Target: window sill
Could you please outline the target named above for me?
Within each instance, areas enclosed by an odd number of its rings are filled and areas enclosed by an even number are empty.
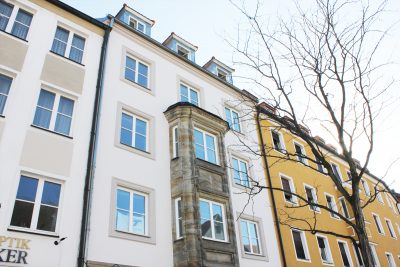
[[[231,243],[227,240],[221,240],[209,238],[202,236],[202,239],[213,242],[224,243],[228,244]]]
[[[126,83],[139,89],[149,94],[154,95],[154,91],[153,90],[138,83],[125,78],[125,76],[124,76],[120,79],[122,80]]]
[[[153,153],[146,151],[141,150],[136,148],[129,145],[123,144],[118,141],[117,140],[115,145],[117,146],[117,147],[129,152],[145,157],[149,158],[154,160],[154,156]]]
[[[31,124],[31,127],[42,130],[46,132],[58,135],[72,140],[73,138],[72,136],[68,136],[61,133],[56,132],[45,128],[43,128],[39,126],[37,126],[33,124]]]
[[[268,259],[266,255],[262,254],[256,254],[244,252],[242,252],[242,257],[247,259],[263,261],[268,261]]]
[[[85,67],[85,65],[76,61],[73,60],[69,58],[54,52],[50,50],[50,53],[54,55],[58,56],[69,61],[82,67]]]
[[[44,236],[48,237],[59,238],[59,236],[58,234],[53,232],[49,232],[34,230],[29,229],[25,228],[19,228],[11,226],[8,229],[7,227],[7,231],[16,232],[31,234],[36,235]]]
[[[1,114],[0,113],[0,118],[5,118],[5,116]]]
[[[5,34],[14,38],[18,40],[22,41],[26,43],[27,43],[29,42],[25,39],[23,39],[10,33],[3,30],[0,30],[0,32],[5,33]]]
[[[114,229],[111,230],[109,234],[112,237],[139,242],[147,243],[152,244],[156,244],[155,237],[156,236],[146,235],[142,235],[128,232],[116,230]]]
[[[334,266],[334,263],[332,262],[326,262],[322,261],[322,264],[325,265],[330,266]]]
[[[303,262],[306,263],[311,263],[311,259],[298,259],[297,257],[297,261]]]

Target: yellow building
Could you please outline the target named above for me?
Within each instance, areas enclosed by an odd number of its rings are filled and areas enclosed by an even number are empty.
[[[277,235],[280,235],[282,262],[286,261],[286,266],[362,266],[361,260],[356,253],[356,249],[351,240],[344,237],[348,235],[355,237],[353,229],[336,214],[332,214],[327,210],[307,205],[301,198],[329,207],[353,221],[351,209],[339,192],[329,176],[323,174],[323,167],[304,158],[296,156],[302,154],[309,158],[315,158],[305,141],[283,128],[279,122],[283,119],[275,115],[273,110],[269,110],[267,105],[262,105],[259,123],[262,139],[260,140],[265,150],[266,177],[277,190],[272,190],[270,196],[275,202],[278,225],[276,225]],[[400,266],[400,226],[399,205],[393,195],[389,193],[386,185],[376,177],[369,173],[363,176],[360,197],[366,201],[374,192],[375,185],[378,189],[386,191],[378,194],[376,200],[363,209],[375,266]],[[351,190],[346,163],[333,147],[325,144],[322,138],[315,137],[316,142],[322,150],[326,152],[332,167],[347,190]],[[316,229],[323,230],[323,234],[297,230],[300,229]],[[280,189],[297,193],[299,197],[278,190]],[[342,237],[333,236],[330,232],[339,233]]]

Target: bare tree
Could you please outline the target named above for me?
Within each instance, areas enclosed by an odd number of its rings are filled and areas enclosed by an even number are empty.
[[[264,17],[260,15],[260,3],[251,11],[246,10],[245,3],[239,4],[231,0],[248,22],[249,28],[245,31],[239,30],[237,40],[230,43],[239,59],[234,63],[251,70],[252,76],[240,77],[259,89],[258,93],[276,110],[276,114],[271,113],[272,118],[278,122],[279,126],[304,140],[313,152],[313,158],[297,153],[291,154],[286,151],[278,160],[296,160],[301,157],[323,166],[325,173],[331,180],[350,206],[354,217],[354,221],[327,206],[315,203],[305,196],[288,192],[281,188],[272,189],[295,195],[301,202],[296,208],[311,206],[328,211],[341,219],[354,230],[356,236],[346,235],[317,228],[315,212],[311,218],[299,218],[286,211],[282,223],[290,226],[292,221],[304,221],[304,230],[314,233],[325,233],[349,239],[360,248],[365,267],[373,266],[363,212],[364,207],[375,200],[379,187],[375,185],[375,191],[368,199],[361,202],[359,190],[362,177],[368,172],[368,166],[374,146],[375,120],[387,103],[386,94],[393,84],[392,80],[382,79],[382,70],[389,62],[382,63],[377,60],[383,41],[388,29],[379,29],[379,22],[385,11],[386,1],[373,4],[359,0],[314,0],[314,5],[307,9],[296,3],[296,13],[288,19],[283,19],[271,30]],[[337,176],[329,161],[332,155],[321,142],[312,136],[311,129],[316,125],[326,130],[340,147],[341,157],[349,167],[351,190],[346,190],[345,185]],[[361,143],[366,150],[362,165],[353,158],[354,149]],[[265,153],[267,157],[274,157],[270,151],[274,148],[264,146],[261,152],[253,149],[254,153]],[[271,185],[265,187],[255,182],[255,187],[251,191],[250,196]],[[310,163],[306,167],[313,168]]]

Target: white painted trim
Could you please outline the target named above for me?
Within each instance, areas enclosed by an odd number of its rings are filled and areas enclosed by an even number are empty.
[[[320,250],[318,242],[318,237],[320,237],[324,239],[325,246],[329,247],[328,248],[329,258],[330,261],[328,262],[324,262],[324,260],[323,260],[320,252],[321,261],[323,265],[334,266],[334,261],[332,253],[330,246],[328,237],[325,235],[320,234],[316,234],[315,237],[316,237],[317,245],[319,249]]]
[[[311,263],[311,259],[308,247],[308,245],[304,231],[299,230],[294,228],[292,228],[291,231],[293,246],[297,261],[305,262],[307,263]],[[295,248],[297,247],[295,245],[293,233],[294,231],[300,233],[301,240],[306,259],[299,259]]]
[[[344,247],[347,259],[348,259],[350,266],[351,267],[355,266],[353,264],[353,263],[349,248],[347,241],[341,239],[337,239],[337,243],[338,243],[340,258],[342,259],[343,266],[344,264],[343,259],[341,254],[340,247],[339,243],[345,244],[344,245]]]

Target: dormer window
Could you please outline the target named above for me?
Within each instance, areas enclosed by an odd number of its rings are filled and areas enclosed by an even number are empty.
[[[227,81],[227,76],[228,74],[222,70],[218,68],[217,69],[217,76],[221,79],[225,81]]]
[[[138,31],[139,31],[143,33],[145,33],[145,25],[142,23],[138,21],[131,17],[129,21],[129,26],[130,26]]]
[[[179,45],[177,45],[177,52],[179,55],[188,59],[189,57],[189,55],[190,51],[183,47]]]

